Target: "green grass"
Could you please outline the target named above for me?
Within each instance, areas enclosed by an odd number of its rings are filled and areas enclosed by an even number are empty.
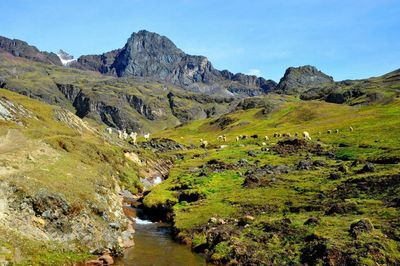
[[[254,223],[244,230],[237,227],[239,238],[209,247],[209,259],[216,261],[234,261],[238,258],[231,254],[231,249],[255,247],[259,251],[251,255],[253,261],[281,264],[302,261],[301,253],[306,235],[316,234],[328,239],[328,246],[338,248],[356,257],[359,262],[368,264],[372,260],[383,262],[399,262],[399,243],[394,239],[388,238],[383,235],[392,230],[390,223],[396,222],[400,214],[399,208],[390,207],[386,201],[391,197],[380,194],[360,194],[355,198],[345,198],[345,204],[355,204],[358,210],[326,216],[325,212],[329,206],[338,200],[332,196],[338,187],[351,179],[361,179],[372,175],[378,180],[388,175],[398,174],[400,170],[399,164],[375,164],[376,172],[363,174],[357,172],[363,167],[362,161],[376,161],[383,158],[400,158],[400,99],[395,99],[387,104],[379,104],[355,107],[325,103],[317,101],[302,102],[290,100],[268,115],[262,115],[260,108],[236,112],[228,115],[234,122],[223,130],[210,123],[216,118],[195,121],[187,125],[154,134],[160,137],[168,137],[182,143],[200,145],[199,139],[207,139],[210,147],[206,150],[199,148],[179,153],[184,155],[184,159],[177,161],[170,173],[170,177],[160,185],[153,188],[150,194],[145,197],[144,203],[149,206],[162,204],[168,201],[174,202],[174,226],[181,236],[192,238],[193,247],[204,244],[207,225],[211,217],[226,219],[234,218],[239,219],[244,215],[249,214],[255,217]],[[274,133],[301,133],[308,130],[314,143],[320,143],[326,150],[334,152],[334,158],[312,154],[312,160],[321,160],[327,163],[326,167],[305,171],[296,170],[297,163],[306,158],[307,152],[284,156],[271,152],[260,152],[263,136],[270,136],[266,147],[272,148],[279,139],[273,138]],[[251,164],[289,165],[291,173],[276,176],[276,181],[269,186],[249,189],[242,186],[246,171],[255,166],[243,166],[233,170],[210,171],[203,167],[210,159],[216,159],[229,164],[236,164],[243,157]],[[359,244],[374,249],[377,244],[374,239],[379,239],[383,245],[375,255],[368,251],[354,246],[354,241],[348,232],[352,222],[365,216],[373,222],[375,229],[373,234],[365,234],[365,239],[358,239]],[[262,224],[278,221],[284,218],[290,218],[295,235],[290,235],[284,227],[272,234],[259,229]],[[179,194],[195,191],[205,197],[195,202],[179,201]],[[338,180],[329,180],[329,174],[336,171],[343,162],[350,170]],[[259,134],[259,139],[249,139],[236,142],[235,136]],[[321,222],[317,225],[304,225],[305,221],[312,216],[320,218]],[[227,143],[218,143],[217,136],[225,133],[228,139]],[[359,166],[349,167],[353,160],[361,160]],[[247,156],[250,150],[258,152],[256,157]],[[326,134],[328,129],[334,131],[339,128],[339,133]],[[271,238],[265,243],[260,243],[258,239]],[[222,144],[229,146],[223,149],[217,149]],[[350,125],[355,129],[352,133],[349,129]],[[198,176],[202,171],[207,174]],[[283,259],[283,253],[289,254]]]
[[[0,166],[11,166],[14,171],[9,174],[1,175],[0,180],[18,189],[18,194],[23,198],[33,197],[40,191],[45,190],[49,193],[61,194],[71,206],[77,210],[85,209],[90,217],[93,224],[98,227],[108,227],[108,223],[92,212],[89,206],[94,206],[99,210],[108,212],[111,204],[102,199],[106,190],[115,194],[115,188],[117,184],[136,193],[142,190],[142,185],[139,180],[139,167],[124,156],[124,151],[132,151],[131,147],[123,143],[116,145],[117,139],[106,140],[104,135],[97,132],[95,125],[92,131],[86,130],[80,132],[71,128],[66,123],[55,120],[55,111],[60,107],[55,107],[0,88],[0,97],[4,97],[15,104],[22,106],[31,113],[32,117],[28,117],[18,114],[16,119],[21,122],[20,125],[14,122],[0,120],[0,133],[2,141],[7,139],[7,133],[11,140],[1,147]],[[24,235],[24,232],[18,232],[16,228],[6,228],[1,225],[0,243],[10,247],[13,252],[18,248],[22,253],[19,260],[21,265],[60,265],[88,259],[88,247],[80,246],[79,241],[75,243],[57,243],[44,240],[40,241]],[[109,214],[110,219],[114,219],[113,214]],[[101,127],[99,132],[105,132]],[[145,158],[150,158],[148,152]]]

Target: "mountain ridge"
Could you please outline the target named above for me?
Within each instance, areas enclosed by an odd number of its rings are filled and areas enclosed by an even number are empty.
[[[39,62],[62,66],[61,61],[58,56],[54,53],[50,52],[43,52],[38,49],[34,46],[30,45],[26,42],[21,40],[15,39],[11,39],[1,36],[0,37],[0,51],[8,52],[15,56],[20,57]]]
[[[246,94],[249,96],[259,95],[274,90],[276,86],[276,82],[272,80],[267,80],[264,78],[240,73],[234,74],[227,70],[216,70],[206,56],[187,54],[180,49],[168,38],[155,33],[144,30],[138,32],[132,34],[123,48],[104,53],[100,55],[85,55],[78,58],[76,63],[71,65],[73,67],[98,71],[103,74],[108,74],[120,77],[134,76],[135,77],[149,77],[158,80],[163,80],[190,90],[197,91],[211,91],[215,86],[226,89],[229,93]],[[253,93],[248,91],[254,89]]]

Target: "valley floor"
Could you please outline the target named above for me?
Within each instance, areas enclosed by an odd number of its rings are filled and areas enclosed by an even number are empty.
[[[0,259],[23,265],[60,265],[85,260],[107,248],[117,255],[131,242],[127,222],[123,214],[119,193],[124,188],[135,194],[144,191],[140,178],[162,176],[166,179],[143,195],[143,209],[148,218],[172,222],[174,238],[190,246],[196,252],[204,253],[208,261],[217,264],[242,265],[400,265],[400,99],[396,97],[381,103],[354,106],[331,104],[318,101],[302,101],[289,97],[273,110],[265,109],[253,109],[238,111],[221,117],[200,120],[152,135],[150,142],[139,137],[137,146],[120,139],[115,134],[109,135],[105,129],[82,120],[66,110],[45,104],[5,90],[0,90]],[[306,140],[302,137],[304,130],[310,134],[312,140]],[[200,147],[200,138],[208,142],[207,147]],[[218,141],[217,136],[225,136],[226,141]]]

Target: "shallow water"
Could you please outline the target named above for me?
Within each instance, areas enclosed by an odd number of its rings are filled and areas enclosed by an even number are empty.
[[[136,224],[134,238],[135,245],[131,248],[127,249],[124,258],[116,265],[135,266],[189,266],[206,265],[205,260],[202,256],[191,252],[189,247],[177,243],[171,238],[170,229],[168,226],[164,226],[158,223],[152,223],[150,224]]]

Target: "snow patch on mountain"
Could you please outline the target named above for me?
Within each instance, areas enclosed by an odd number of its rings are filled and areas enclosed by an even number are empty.
[[[74,59],[74,57],[61,49],[60,49],[58,53],[57,54],[57,55],[59,58],[61,62],[64,66],[67,66],[72,62],[76,61],[76,59]]]

